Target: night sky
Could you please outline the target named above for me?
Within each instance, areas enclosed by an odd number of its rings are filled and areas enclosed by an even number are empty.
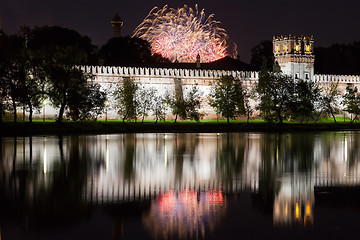
[[[200,8],[205,8],[206,15],[215,13],[215,19],[221,21],[229,36],[230,42],[235,42],[238,46],[238,50],[242,61],[249,62],[251,55],[250,49],[263,40],[271,40],[274,35],[288,34],[299,35],[315,35],[315,45],[326,47],[333,43],[349,43],[360,40],[360,20],[359,15],[360,1],[352,0],[332,1],[318,0],[287,1],[281,0],[250,0],[244,1],[224,0],[220,1],[210,0],[186,1],[173,1],[128,0],[124,1],[106,0],[60,0],[56,1],[50,0],[1,0],[0,7],[0,15],[1,25],[4,31],[9,34],[16,33],[22,25],[32,26],[57,25],[74,29],[84,35],[90,36],[94,44],[102,46],[112,35],[110,21],[118,9],[119,14],[124,21],[123,36],[132,34],[136,26],[140,24],[154,6],[162,7],[166,4],[174,8],[181,7],[185,4],[193,7],[197,2]]]

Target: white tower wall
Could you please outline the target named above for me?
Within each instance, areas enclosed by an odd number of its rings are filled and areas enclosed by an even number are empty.
[[[313,37],[302,37],[294,36],[288,35],[290,36],[273,37],[273,51],[275,58],[275,60],[279,65],[283,73],[288,74],[294,77],[294,79],[301,79],[309,81],[314,79],[314,62],[315,58],[314,53],[314,42]]]

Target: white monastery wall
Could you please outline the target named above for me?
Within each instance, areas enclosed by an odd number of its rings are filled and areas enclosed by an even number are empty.
[[[256,85],[259,76],[258,72],[192,69],[180,69],[137,67],[103,66],[80,66],[81,70],[94,76],[94,81],[100,84],[108,96],[109,106],[106,111],[99,119],[105,119],[106,114],[109,119],[121,119],[114,108],[114,101],[112,94],[118,84],[122,82],[124,78],[132,78],[140,87],[147,88],[156,88],[157,94],[163,96],[168,92],[173,92],[175,88],[175,82],[181,81],[184,97],[193,85],[197,85],[203,97],[202,106],[202,112],[205,114],[204,119],[217,119],[215,111],[208,105],[208,99],[211,89],[211,83],[226,75],[229,75],[241,80],[244,87],[251,89]],[[282,72],[289,75],[295,79],[303,79],[307,81],[315,81],[322,89],[334,82],[339,83],[339,89],[340,95],[344,95],[347,85],[356,85],[360,90],[360,76],[348,75],[338,75],[314,74],[314,65],[315,57],[313,36],[296,36],[289,35],[285,36],[273,37],[273,52],[276,62],[279,66]],[[34,118],[56,118],[58,110],[53,108],[48,103],[39,114],[35,114]],[[170,109],[167,113],[167,119],[172,119]],[[250,102],[254,108],[256,105],[256,101],[251,99]],[[151,115],[149,119],[154,118]],[[20,108],[18,112],[22,112]]]
[[[181,79],[183,88],[184,96],[189,91],[193,85],[197,85],[202,93],[203,99],[203,103],[202,110],[205,114],[204,119],[216,119],[216,113],[209,105],[207,99],[211,90],[211,83],[225,75],[229,75],[241,79],[245,86],[249,87],[254,86],[258,79],[258,72],[228,71],[223,70],[179,69],[153,68],[131,67],[87,66],[82,66],[81,68],[84,72],[92,74],[95,76],[95,82],[100,83],[103,89],[108,92],[112,92],[116,86],[116,84],[120,82],[125,78],[129,77],[141,86],[147,88],[153,88],[157,89],[157,94],[164,96],[167,91],[170,92],[174,91],[175,85],[175,79]],[[108,111],[108,119],[120,119],[120,117],[115,110],[111,108],[112,97],[109,95],[110,108]],[[171,113],[167,112],[167,118],[172,119]]]
[[[208,98],[211,88],[211,83],[225,75],[230,75],[241,80],[244,85],[250,89],[255,86],[258,80],[258,72],[233,71],[217,70],[185,69],[148,68],[138,67],[121,67],[99,66],[80,66],[84,72],[94,75],[94,82],[101,84],[103,90],[107,91],[110,105],[108,109],[108,119],[120,119],[120,117],[112,107],[113,100],[111,94],[117,84],[122,82],[123,79],[129,77],[141,86],[147,88],[153,87],[157,90],[157,94],[164,96],[166,91],[173,92],[175,85],[174,79],[181,79],[183,87],[184,95],[190,90],[191,86],[197,84],[200,90],[203,94],[203,112],[206,114],[203,119],[216,119],[216,114],[212,108],[208,105]],[[339,82],[340,92],[344,93],[347,85],[350,84],[356,85],[360,90],[360,76],[356,75],[337,75],[315,74],[312,80],[316,82],[323,87],[333,82]],[[49,104],[45,106],[46,118],[55,118],[59,110],[52,108]],[[43,118],[43,111],[37,114],[33,117]],[[167,112],[167,118],[172,119],[170,112]],[[105,114],[99,118],[105,120]],[[254,100],[251,104],[255,105]],[[152,115],[148,118],[152,119]]]

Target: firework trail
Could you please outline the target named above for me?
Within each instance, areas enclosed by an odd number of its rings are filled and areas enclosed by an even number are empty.
[[[220,22],[213,19],[214,13],[206,17],[203,8],[200,12],[196,4],[194,10],[186,5],[182,8],[174,9],[165,5],[161,10],[157,7],[153,8],[144,20],[135,30],[133,36],[146,40],[151,44],[153,53],[157,53],[164,57],[169,59],[173,62],[195,62],[198,54],[201,56],[201,62],[211,62],[217,60],[226,56],[226,43],[227,35],[224,29],[219,27]]]

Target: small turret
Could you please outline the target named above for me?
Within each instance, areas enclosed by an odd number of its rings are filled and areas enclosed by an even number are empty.
[[[116,13],[114,17],[111,21],[111,23],[113,30],[113,37],[121,37],[121,31],[123,23],[123,22],[118,13]]]
[[[295,79],[312,80],[314,75],[314,62],[315,58],[314,53],[314,41],[313,36],[309,37],[305,36],[295,36],[289,35],[287,36],[273,37],[273,51],[275,59],[275,62],[277,62],[281,68],[281,72],[292,75]]]
[[[198,68],[200,68],[200,63],[201,57],[200,59],[200,55],[198,52],[196,59],[196,68],[200,69]]]

